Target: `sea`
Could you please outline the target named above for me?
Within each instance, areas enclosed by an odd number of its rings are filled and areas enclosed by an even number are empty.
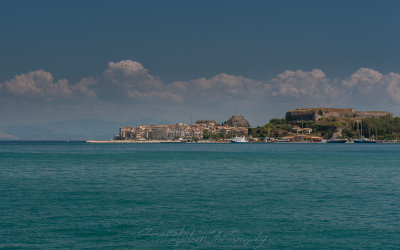
[[[41,142],[3,141],[0,145],[0,249],[284,249],[400,249],[400,144],[327,144],[319,143],[226,144],[88,144],[84,142]]]

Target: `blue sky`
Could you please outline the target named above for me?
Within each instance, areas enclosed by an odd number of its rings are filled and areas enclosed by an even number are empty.
[[[0,6],[0,91],[2,106],[0,114],[8,117],[7,123],[23,123],[88,117],[122,121],[129,117],[159,116],[172,122],[183,120],[190,115],[199,119],[209,118],[223,120],[235,111],[249,117],[253,125],[260,125],[272,117],[285,114],[286,109],[309,105],[351,106],[361,109],[386,109],[396,113],[400,100],[397,96],[397,76],[389,73],[400,74],[400,1],[134,1],[1,1]],[[204,102],[189,94],[204,89],[205,85],[209,86],[208,91],[201,92]],[[144,69],[134,76],[125,70],[135,68],[138,62]],[[78,85],[84,78],[90,78],[96,83]],[[130,112],[114,113],[127,105],[131,107]],[[207,100],[203,97],[218,92],[222,94]],[[257,99],[249,89],[264,93]],[[114,69],[122,76],[110,71],[110,63],[114,63]],[[323,93],[308,93],[315,88],[320,89]],[[129,93],[129,97],[121,97],[116,93]],[[330,87],[339,89],[338,93],[331,93]],[[314,69],[323,71],[324,77],[316,73]],[[290,72],[301,72],[289,78]],[[104,94],[115,90],[115,95]],[[363,102],[372,96],[377,98]],[[182,85],[179,91],[177,81]],[[277,77],[287,71],[286,75]]]

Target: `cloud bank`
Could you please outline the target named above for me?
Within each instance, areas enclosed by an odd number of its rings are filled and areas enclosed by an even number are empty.
[[[331,80],[320,68],[309,71],[299,70],[287,70],[270,79],[258,80],[238,75],[223,73],[213,76],[184,81],[164,82],[158,77],[154,75],[139,62],[131,60],[123,60],[119,62],[109,62],[102,75],[86,77],[75,83],[71,83],[66,79],[54,79],[51,73],[41,69],[16,75],[11,79],[0,82],[0,114],[18,122],[15,114],[26,114],[29,119],[37,114],[38,119],[56,119],[61,116],[66,119],[74,117],[105,118],[124,120],[131,118],[149,117],[154,116],[173,121],[181,121],[192,115],[199,119],[220,117],[224,119],[236,111],[244,114],[254,121],[267,122],[267,116],[282,116],[287,109],[301,106],[301,104],[317,106],[333,105],[338,106],[355,107],[368,102],[365,108],[386,109],[393,112],[400,106],[400,74],[396,73],[384,74],[369,68],[361,68],[346,78]]]

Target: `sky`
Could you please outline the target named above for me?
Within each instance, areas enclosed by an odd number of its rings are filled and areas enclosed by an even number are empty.
[[[80,119],[100,119],[109,121],[150,120],[174,123],[202,119],[227,120],[232,114],[243,114],[253,126],[263,125],[271,118],[284,116],[287,110],[303,107],[350,107],[360,110],[386,110],[400,116],[400,1],[147,1],[16,1],[0,1],[0,125],[23,124]]]

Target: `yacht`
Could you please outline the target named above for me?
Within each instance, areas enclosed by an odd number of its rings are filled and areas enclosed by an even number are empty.
[[[373,139],[366,138],[363,136],[362,125],[362,119],[361,121],[361,126],[360,135],[360,139],[356,139],[352,141],[355,143],[377,143],[377,141],[375,140],[371,140]]]
[[[248,143],[248,140],[245,139],[245,136],[241,136],[243,137],[236,137],[230,141],[232,142],[230,143]]]
[[[345,139],[335,139],[331,138],[333,139],[328,140],[327,143],[346,143],[349,142]]]
[[[377,143],[377,141],[375,140],[370,139],[363,137],[360,138],[362,139],[354,139],[353,142],[356,143]]]

